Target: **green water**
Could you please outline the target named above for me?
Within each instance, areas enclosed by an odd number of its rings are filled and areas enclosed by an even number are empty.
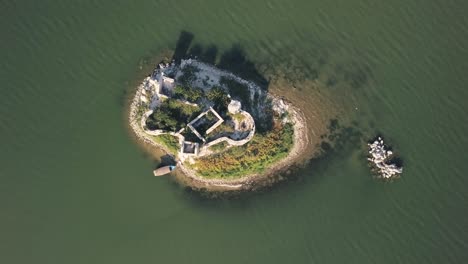
[[[468,186],[466,154],[468,125],[466,102],[468,98],[468,2],[460,0],[326,1],[225,1],[176,0],[171,1],[0,1],[0,263],[465,263],[468,258]],[[322,88],[358,110],[348,111],[347,118],[356,120],[364,138],[378,131],[388,136],[405,161],[405,173],[399,181],[387,184],[371,179],[359,146],[350,143],[338,154],[310,165],[297,172],[297,179],[266,192],[233,200],[206,200],[181,188],[169,178],[152,178],[151,171],[156,164],[130,138],[124,122],[124,95],[144,73],[138,69],[143,60],[174,46],[182,29],[192,32],[201,45],[215,44],[220,53],[238,43],[259,68],[268,69],[278,64],[295,78],[308,78],[316,72],[322,81],[335,77],[337,84]],[[304,87],[304,96],[312,95],[312,89]]]

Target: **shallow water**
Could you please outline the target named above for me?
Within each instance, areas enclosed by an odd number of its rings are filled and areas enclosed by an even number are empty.
[[[144,263],[148,262],[193,263],[464,263],[468,257],[468,209],[466,147],[467,117],[468,25],[466,1],[401,1],[195,1],[90,1],[83,3],[72,1],[0,1],[0,114],[0,234],[0,260],[4,263]],[[133,142],[123,121],[124,101],[133,84],[147,73],[139,68],[145,61],[167,49],[173,49],[182,30],[190,31],[201,46],[216,45],[219,56],[237,43],[261,72],[285,75],[291,82],[290,92],[283,86],[282,92],[296,98],[303,108],[332,100],[337,103],[343,120],[355,121],[364,140],[382,132],[406,162],[403,177],[396,182],[384,183],[372,179],[363,156],[361,143],[345,140],[339,152],[316,161],[298,172],[294,180],[261,193],[231,200],[207,200],[180,187],[169,178],[152,178],[151,170],[157,164]],[[324,114],[314,109],[310,115],[317,115]]]

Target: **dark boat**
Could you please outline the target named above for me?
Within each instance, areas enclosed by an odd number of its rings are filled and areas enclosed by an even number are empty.
[[[177,167],[173,165],[171,165],[167,166],[161,167],[153,171],[155,177],[156,176],[162,176],[167,174],[174,170]]]

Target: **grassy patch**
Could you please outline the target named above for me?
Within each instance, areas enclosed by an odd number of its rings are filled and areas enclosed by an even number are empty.
[[[221,153],[200,158],[191,166],[196,169],[199,175],[208,178],[237,178],[249,174],[262,172],[270,165],[287,156],[293,144],[293,137],[294,133],[292,124],[276,125],[273,130],[265,134],[256,134],[252,140],[245,145],[238,147],[233,147]]]
[[[228,143],[224,142],[224,141],[209,147],[209,149],[213,151],[218,152],[225,150],[228,145]]]
[[[235,113],[237,114],[229,114],[232,118],[233,119],[240,123],[241,122],[245,119],[245,116],[244,115],[240,113]]]
[[[182,99],[191,102],[196,102],[205,95],[202,89],[198,88],[194,88],[187,86],[177,86],[174,90],[174,98]]]
[[[178,138],[174,136],[168,134],[165,134],[157,136],[152,136],[152,138],[155,142],[160,144],[166,147],[172,154],[177,155],[177,154],[179,151],[181,146],[180,146]]]
[[[225,122],[224,122],[213,130],[210,134],[206,136],[207,141],[211,141],[215,139],[223,136],[227,136],[235,131],[234,127],[229,125]]]

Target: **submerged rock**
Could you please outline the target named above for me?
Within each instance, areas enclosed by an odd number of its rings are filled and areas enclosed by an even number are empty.
[[[380,177],[387,179],[393,178],[398,176],[403,172],[403,167],[399,166],[395,163],[391,161],[393,157],[393,152],[387,149],[382,138],[378,137],[373,143],[368,143],[369,149],[369,156],[368,160],[370,161],[371,166],[375,168]]]

